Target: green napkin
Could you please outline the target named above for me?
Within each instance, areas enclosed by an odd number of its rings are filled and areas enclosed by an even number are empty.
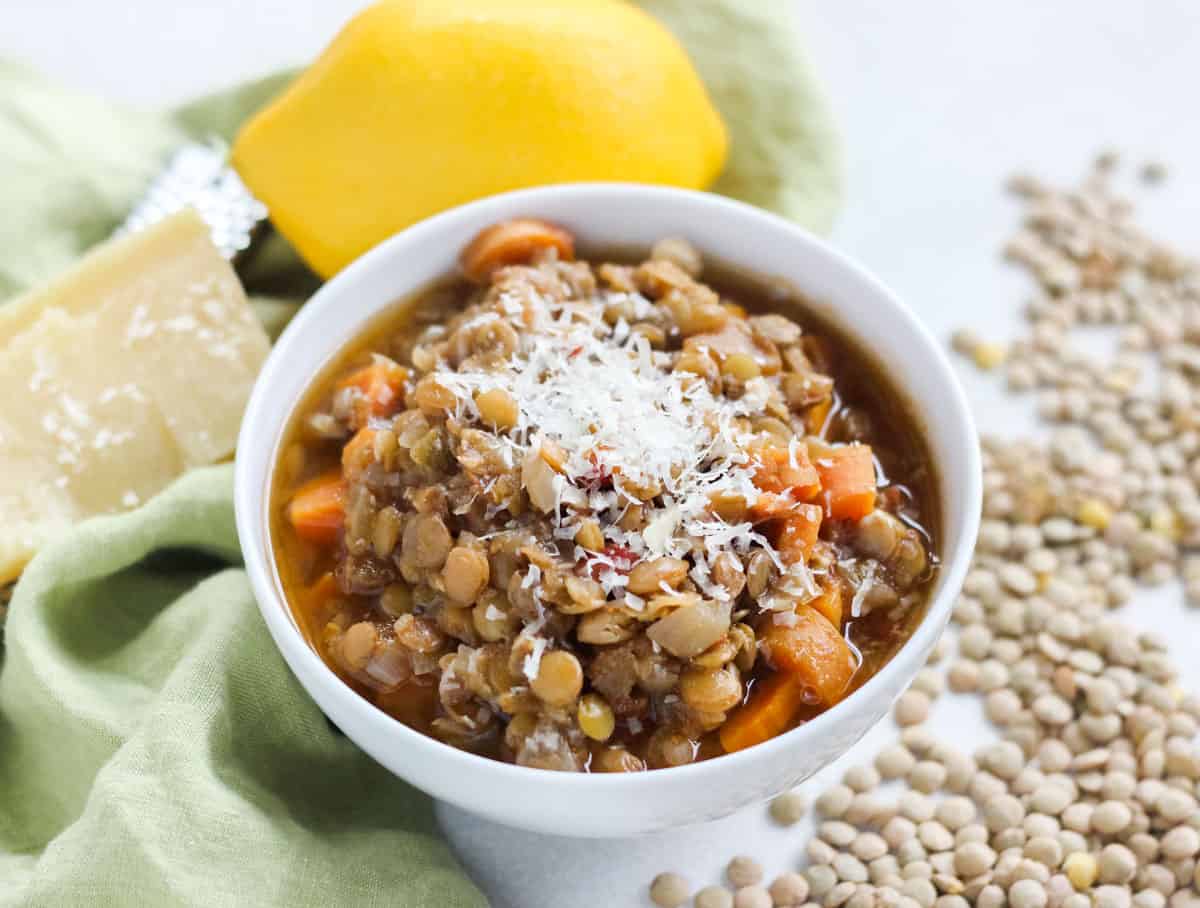
[[[399,905],[478,906],[484,903],[436,834],[429,800],[397,780],[332,729],[277,657],[241,569],[231,505],[232,467],[225,465],[192,472],[135,513],[91,520],[34,560],[25,573],[7,627],[9,643],[0,690],[3,748],[0,763],[0,880],[0,903],[18,905]]]
[[[193,472],[136,512],[86,522],[33,559],[15,590],[0,654],[0,906],[199,905],[377,905],[452,908],[485,904],[437,834],[429,800],[380,768],[331,727],[291,675],[267,635],[240,564],[231,501],[232,468],[226,465]],[[0,302],[60,270],[114,230],[174,146],[191,138],[231,137],[239,124],[292,76],[286,72],[214,95],[167,114],[134,113],[54,86],[15,64],[0,65]],[[823,230],[831,223],[839,191],[838,156],[830,121],[782,10],[750,0],[648,0],[643,4],[678,33],[694,58],[733,136],[729,167],[716,188]],[[283,240],[272,235],[238,268],[261,318],[276,332],[317,284]]]

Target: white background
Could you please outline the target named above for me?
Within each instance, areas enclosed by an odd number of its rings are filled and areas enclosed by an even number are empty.
[[[807,41],[844,129],[848,173],[846,205],[832,240],[892,285],[939,336],[968,324],[982,335],[1003,339],[1013,330],[1026,284],[999,261],[997,250],[1013,226],[1016,208],[1001,192],[1001,183],[1012,170],[1026,168],[1056,181],[1076,178],[1101,147],[1118,147],[1129,161],[1162,160],[1173,173],[1165,187],[1146,193],[1143,217],[1161,233],[1195,254],[1200,203],[1200,5],[1193,0],[986,0],[796,0]],[[311,57],[360,3],[353,0],[5,0],[0,17],[0,53],[23,58],[76,85],[136,104],[159,105]],[[770,874],[797,866],[804,835],[769,825],[762,808],[753,808],[714,825],[635,841],[577,841],[539,837],[492,827],[464,814],[443,810],[443,823],[466,865],[499,908],[617,907],[646,905],[645,884],[659,869],[680,869],[698,886],[716,882],[729,855],[750,851],[762,857]],[[1159,630],[1170,642],[1190,688],[1200,688],[1200,612],[1187,612],[1175,586],[1141,598],[1124,611],[1130,623]],[[1032,400],[1013,404],[996,393],[995,381],[961,370],[985,432],[1027,431]],[[941,701],[935,720],[959,741],[987,735],[975,700]],[[880,727],[839,765],[869,760],[891,729]]]

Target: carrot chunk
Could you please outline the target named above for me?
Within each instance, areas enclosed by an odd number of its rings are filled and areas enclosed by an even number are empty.
[[[560,259],[569,260],[574,259],[574,237],[561,227],[542,220],[527,218],[519,218],[492,225],[479,233],[464,250],[460,259],[460,265],[466,277],[473,282],[482,283],[496,270],[502,267],[531,261],[538,252],[552,248],[557,250]]]
[[[818,471],[810,461],[805,447],[797,446],[793,449],[779,445],[766,445],[755,450],[752,455],[757,464],[753,482],[760,490],[780,494],[789,494],[797,501],[811,500],[820,490],[820,481]]]
[[[763,645],[768,661],[776,670],[799,679],[814,692],[822,706],[832,706],[840,700],[857,668],[857,661],[847,642],[825,616],[813,608],[802,607],[797,612],[795,625],[772,625],[763,637]]]
[[[365,425],[371,416],[382,417],[395,413],[404,403],[404,384],[408,377],[408,370],[385,357],[377,356],[372,363],[346,376],[336,385],[340,389],[351,387],[357,388],[363,395],[354,402],[353,411],[356,425]]]
[[[355,478],[365,470],[373,458],[373,451],[375,430],[367,426],[358,430],[350,440],[343,448],[341,458],[343,475],[348,479]]]
[[[833,580],[823,587],[822,592],[814,599],[801,608],[811,607],[825,617],[835,629],[841,629],[844,614],[843,589],[840,582]]]
[[[760,491],[756,500],[750,509],[750,514],[754,522],[785,518],[796,508],[797,504],[789,495],[765,491]]]
[[[876,500],[876,474],[871,448],[860,443],[832,448],[817,458],[815,464],[823,492],[822,497],[827,515],[832,519],[859,520],[874,509]]]
[[[805,685],[798,677],[788,674],[776,673],[755,684],[747,702],[732,712],[726,722],[720,727],[719,736],[723,749],[730,753],[761,743],[786,731],[805,703]]]
[[[824,428],[832,407],[833,399],[828,397],[807,408],[804,414],[805,429],[808,434],[819,436]]]
[[[782,522],[775,547],[784,563],[789,564],[805,561],[817,539],[824,511],[819,505],[809,504],[794,505]]]
[[[288,505],[287,516],[298,536],[307,541],[321,545],[334,545],[337,541],[344,522],[345,483],[339,471],[332,471],[311,479],[300,487]]]

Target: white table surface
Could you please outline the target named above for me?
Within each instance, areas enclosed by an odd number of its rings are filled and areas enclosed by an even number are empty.
[[[897,289],[937,335],[967,324],[986,336],[1005,338],[1014,327],[1026,284],[999,262],[997,250],[1014,223],[1016,207],[999,189],[1008,173],[1024,167],[1058,181],[1075,178],[1101,147],[1118,147],[1130,161],[1163,160],[1174,178],[1147,196],[1143,217],[1161,233],[1194,252],[1200,197],[1200,124],[1195,99],[1200,80],[1200,6],[1191,0],[1013,2],[1009,0],[796,0],[812,51],[841,119],[847,148],[847,198],[833,241]],[[311,56],[360,3],[353,0],[7,0],[0,21],[0,54],[20,56],[71,83],[144,106],[165,103]],[[498,828],[448,808],[440,812],[448,837],[497,908],[617,907],[646,905],[645,884],[658,870],[679,869],[699,887],[717,881],[727,857],[742,851],[758,854],[771,874],[797,866],[805,836],[770,825],[762,808],[754,807],[716,824],[637,840],[588,841],[544,837]],[[1185,609],[1177,586],[1140,596],[1123,614],[1135,626],[1158,629],[1170,642],[1190,688],[1200,688],[1197,636],[1200,612]],[[962,375],[986,431],[1026,431],[1031,403],[1012,404],[997,393],[994,382],[963,368]],[[988,735],[976,700],[942,698],[933,720],[963,741]],[[871,757],[892,730],[881,726],[824,777]]]

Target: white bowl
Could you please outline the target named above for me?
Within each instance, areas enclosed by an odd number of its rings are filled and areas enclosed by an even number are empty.
[[[947,621],[974,546],[981,504],[981,471],[977,437],[967,403],[944,353],[906,306],[867,272],[798,226],[745,204],[710,194],[633,184],[571,184],[516,191],[467,204],[424,221],[383,242],[328,282],[306,305],[277,342],[254,388],[238,441],[235,491],[237,526],[249,576],[269,630],[293,672],[327,716],[356,744],[394,773],[433,796],[505,824],[548,833],[595,837],[640,834],[717,818],[794,786],[845,752],[884,714],[923,664]],[[314,377],[375,313],[454,269],[459,251],[480,229],[501,219],[522,215],[542,217],[565,225],[587,245],[647,245],[666,235],[684,235],[703,252],[758,274],[782,277],[801,291],[816,311],[876,355],[921,420],[939,479],[942,564],[927,614],[909,640],[881,670],[843,702],[804,725],[755,747],[684,767],[633,774],[558,773],[510,765],[454,749],[391,718],[345,686],[306,643],[284,599],[271,552],[268,513],[270,479],[287,419]]]

